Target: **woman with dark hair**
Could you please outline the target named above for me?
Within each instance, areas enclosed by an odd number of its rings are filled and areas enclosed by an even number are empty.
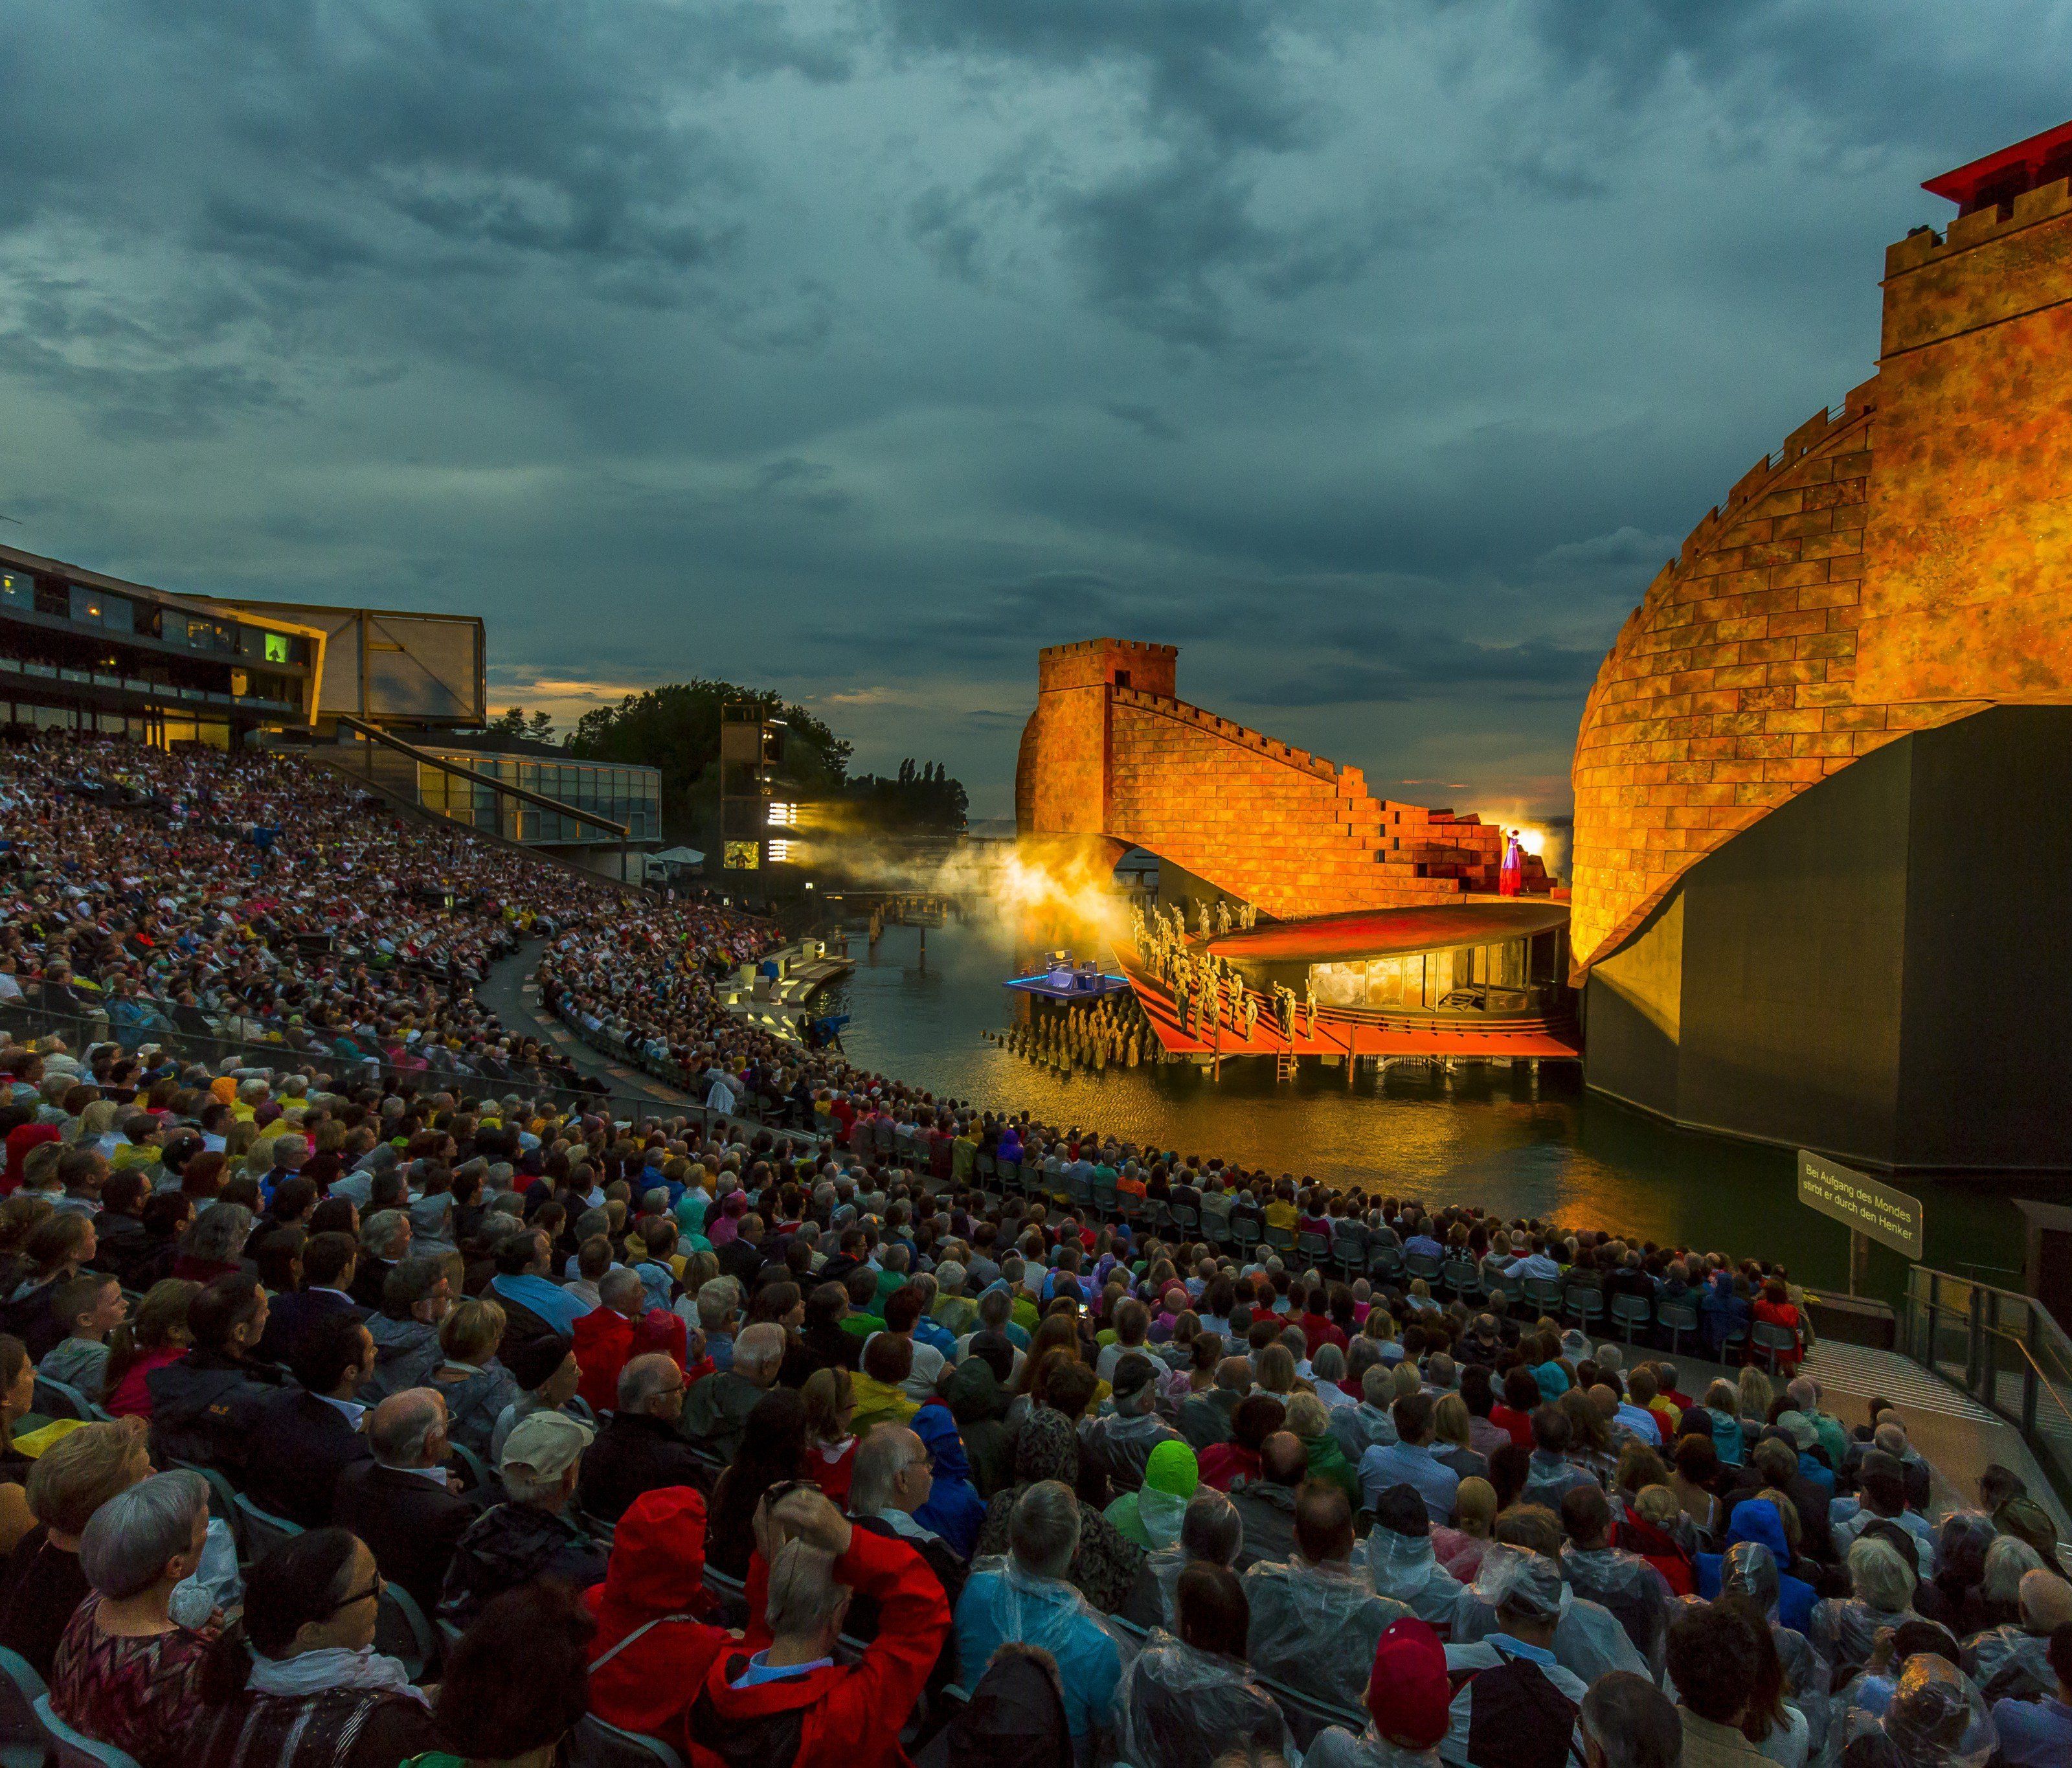
[[[309,1236],[299,1227],[277,1227],[259,1247],[255,1260],[259,1281],[272,1298],[297,1293],[302,1287],[302,1256]]]
[[[321,1527],[279,1541],[247,1572],[242,1615],[215,1642],[200,1681],[201,1708],[186,1737],[182,1768],[224,1768],[265,1762],[271,1768],[388,1768],[434,1744],[434,1733],[425,1695],[411,1685],[404,1665],[373,1649],[382,1585],[372,1552],[347,1530]]]
[[[589,1710],[588,1670],[595,1624],[579,1596],[566,1585],[549,1582],[520,1587],[493,1600],[450,1655],[440,1684],[434,1717],[440,1751],[409,1758],[403,1768],[553,1768],[567,1734]]]
[[[1294,1745],[1279,1706],[1264,1688],[1250,1677],[1244,1659],[1249,1622],[1248,1602],[1240,1580],[1227,1567],[1197,1560],[1180,1572],[1175,1597],[1177,1637],[1156,1629],[1124,1675],[1116,1699],[1124,1758],[1140,1768],[1210,1768],[1232,1749],[1251,1752],[1252,1759],[1295,1759]]]
[[[745,1578],[754,1543],[751,1525],[757,1505],[769,1489],[810,1477],[807,1458],[807,1416],[805,1402],[796,1391],[780,1388],[770,1390],[755,1404],[745,1421],[739,1450],[720,1478],[713,1495],[707,1534],[709,1564],[727,1576]]]

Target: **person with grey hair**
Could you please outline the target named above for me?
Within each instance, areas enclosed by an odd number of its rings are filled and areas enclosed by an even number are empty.
[[[1184,1440],[1154,1409],[1160,1366],[1150,1356],[1133,1351],[1116,1363],[1112,1377],[1113,1412],[1081,1422],[1079,1433],[1082,1447],[1108,1478],[1130,1490],[1141,1484],[1150,1453],[1163,1441]]]
[[[916,1521],[913,1514],[927,1503],[935,1485],[928,1448],[915,1432],[902,1425],[882,1423],[874,1427],[858,1445],[854,1458],[846,1508],[857,1527],[904,1540],[919,1552],[941,1584],[947,1603],[953,1608],[963,1589],[968,1572],[963,1560],[940,1536]]]
[[[194,1264],[214,1266],[225,1271],[236,1269],[255,1222],[253,1212],[242,1205],[219,1199],[208,1205],[190,1227],[179,1248],[183,1259]]]
[[[781,1326],[766,1322],[748,1326],[736,1337],[731,1367],[703,1377],[692,1388],[683,1408],[684,1431],[718,1459],[730,1462],[738,1448],[749,1414],[775,1382],[786,1351],[786,1335]]]
[[[668,1353],[656,1352],[633,1357],[623,1364],[617,1378],[616,1407],[585,1456],[578,1497],[580,1507],[588,1515],[614,1523],[644,1491],[679,1485],[703,1486],[711,1469],[680,1433],[678,1425],[684,1408],[684,1372]],[[637,1291],[639,1280],[630,1272],[621,1274],[631,1278]]]
[[[339,1477],[331,1514],[333,1525],[349,1529],[372,1550],[382,1577],[405,1590],[427,1614],[436,1606],[446,1570],[462,1535],[477,1515],[475,1505],[453,1490],[445,1466],[450,1453],[446,1401],[435,1389],[421,1386],[388,1396],[368,1413],[364,1429],[373,1459],[347,1468]]]
[[[1178,1580],[1186,1565],[1200,1560],[1235,1570],[1244,1540],[1242,1516],[1227,1494],[1204,1485],[1198,1487],[1183,1512],[1178,1540],[1174,1545],[1153,1551],[1149,1556],[1149,1569],[1159,1591],[1163,1624],[1170,1629],[1175,1622]]]
[[[952,1256],[939,1262],[935,1273],[939,1292],[932,1310],[932,1317],[953,1338],[960,1338],[975,1329],[978,1317],[977,1306],[964,1294],[967,1273],[965,1264]]]
[[[764,1620],[772,1637],[767,1648],[752,1655],[730,1647],[722,1651],[689,1714],[687,1732],[698,1759],[820,1764],[841,1759],[868,1768],[902,1759],[897,1737],[940,1654],[950,1616],[937,1583],[910,1547],[853,1524],[817,1490],[804,1486],[757,1508],[753,1525],[757,1547],[770,1570]],[[837,1663],[833,1653],[853,1597],[867,1597],[878,1611],[878,1632],[857,1663]]]
[[[1379,1359],[1379,1352],[1370,1340],[1356,1341],[1356,1351],[1362,1345],[1371,1347],[1360,1376],[1362,1398],[1357,1404],[1332,1411],[1328,1421],[1330,1432],[1355,1467],[1369,1447],[1396,1445],[1400,1440],[1392,1408],[1396,1389],[1393,1371]]]
[[[1683,1727],[1674,1703],[1646,1677],[1626,1671],[1613,1671],[1597,1680],[1585,1695],[1580,1717],[1587,1768],[1678,1768],[1683,1749]]]
[[[975,1680],[1002,1645],[1012,1643],[1048,1651],[1055,1663],[1076,1755],[1082,1765],[1092,1762],[1121,1677],[1121,1656],[1117,1640],[1069,1581],[1080,1528],[1078,1500],[1071,1487],[1055,1479],[1032,1483],[1016,1501],[1009,1522],[1009,1552],[1005,1560],[984,1560],[976,1564],[956,1608],[956,1628],[960,1673]]]
[[[362,1221],[360,1236],[361,1252],[350,1293],[364,1305],[377,1310],[384,1303],[386,1277],[392,1268],[410,1256],[414,1236],[410,1218],[402,1209],[377,1210]]]
[[[170,1613],[174,1590],[201,1566],[208,1537],[209,1486],[198,1473],[182,1470],[151,1476],[106,1501],[87,1523],[80,1542],[80,1565],[91,1589],[68,1624],[53,1659],[48,1696],[56,1715],[88,1737],[126,1752],[144,1768],[175,1768],[185,1759],[185,1733],[199,1710],[202,1672],[220,1628],[212,1622],[197,1629],[180,1625]]]
[[[739,1289],[734,1279],[720,1276],[705,1281],[695,1293],[695,1325],[705,1334],[707,1354],[719,1372],[730,1369],[738,1321]],[[679,1301],[676,1310],[680,1316],[687,1314],[684,1301]]]
[[[452,1305],[452,1287],[443,1260],[429,1257],[408,1259],[391,1266],[382,1284],[380,1309],[366,1322],[376,1349],[376,1367],[360,1397],[370,1404],[426,1382],[443,1359],[438,1329]]]
[[[1336,1344],[1327,1342],[1319,1346],[1310,1360],[1317,1396],[1332,1413],[1354,1408],[1358,1402],[1342,1387],[1348,1370],[1346,1353]],[[1356,1465],[1359,1456],[1355,1453],[1347,1458]]]

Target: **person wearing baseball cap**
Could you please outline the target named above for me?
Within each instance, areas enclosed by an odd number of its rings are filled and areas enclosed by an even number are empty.
[[[1114,1412],[1096,1420],[1083,1429],[1082,1438],[1086,1451],[1115,1483],[1133,1489],[1142,1483],[1151,1452],[1161,1442],[1183,1440],[1155,1411],[1156,1379],[1162,1367],[1145,1354],[1130,1351],[1116,1362],[1112,1379]]]
[[[593,1429],[557,1410],[535,1412],[512,1429],[499,1462],[508,1501],[489,1507],[462,1536],[442,1588],[438,1618],[466,1627],[487,1602],[505,1590],[543,1578],[554,1578],[584,1589],[605,1577],[609,1553],[569,1515],[582,1457],[594,1437]]]
[[[1341,1727],[1330,1727],[1316,1737],[1304,1758],[1306,1768],[1434,1768],[1439,1760],[1437,1746],[1449,1729],[1451,1695],[1445,1649],[1433,1626],[1413,1618],[1392,1622],[1378,1643],[1363,1702],[1371,1720],[1366,1731],[1357,1735]]]

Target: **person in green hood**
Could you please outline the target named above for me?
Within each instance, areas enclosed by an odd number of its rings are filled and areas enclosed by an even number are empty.
[[[1120,1495],[1106,1508],[1105,1517],[1124,1536],[1150,1550],[1171,1547],[1178,1539],[1186,1507],[1200,1482],[1196,1452],[1182,1441],[1170,1440],[1154,1447],[1148,1460],[1144,1485],[1137,1490]]]

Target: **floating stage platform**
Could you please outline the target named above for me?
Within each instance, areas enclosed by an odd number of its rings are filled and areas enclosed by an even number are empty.
[[[1111,994],[1130,990],[1132,985],[1128,977],[1102,970],[1092,960],[1075,963],[1060,955],[1041,972],[1008,980],[1003,986],[1045,999],[1069,1005],[1087,1004]]]
[[[1293,1038],[1285,1037],[1272,1018],[1271,997],[1259,997],[1261,1012],[1251,1038],[1226,1021],[1219,1034],[1197,1014],[1191,1029],[1182,1032],[1171,992],[1142,965],[1134,948],[1118,947],[1116,958],[1162,1046],[1169,1054],[1210,1058],[1250,1056],[1368,1059],[1577,1060],[1581,1051],[1570,1022],[1528,1014],[1416,1013],[1321,1008],[1314,1017],[1298,1010]]]

